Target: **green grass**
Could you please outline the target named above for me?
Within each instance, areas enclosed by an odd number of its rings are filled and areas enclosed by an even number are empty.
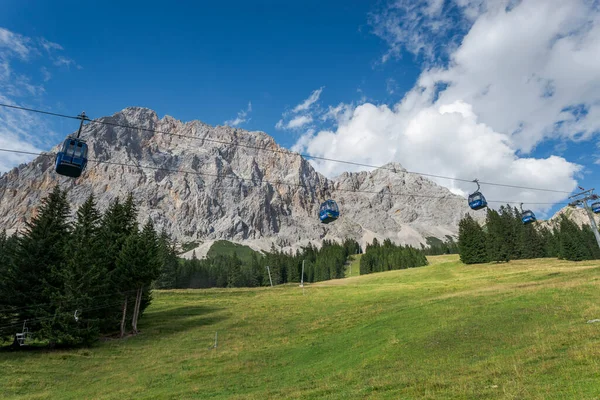
[[[348,277],[360,276],[360,260],[362,256],[362,254],[357,254],[355,255],[350,256],[350,262],[349,262],[347,267],[345,276]]]
[[[184,290],[156,292],[153,304],[140,322],[141,334],[124,340],[105,342],[93,348],[72,351],[0,353],[0,391],[2,399],[188,399],[256,399],[279,398],[306,399],[599,399],[600,393],[600,324],[586,324],[589,319],[600,318],[599,261],[574,263],[548,259],[468,266],[458,263],[456,255],[432,257],[430,266],[354,277],[308,285],[303,289],[295,285],[255,289]],[[216,330],[219,336],[218,349],[210,349]]]
[[[214,241],[207,254],[210,258],[219,255],[232,255],[235,253],[243,261],[247,263],[251,261],[252,254],[257,252],[247,246],[238,244],[224,240]]]

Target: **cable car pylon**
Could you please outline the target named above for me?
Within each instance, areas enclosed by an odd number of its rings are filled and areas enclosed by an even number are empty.
[[[569,206],[574,207],[578,205],[582,205],[586,211],[590,222],[590,225],[595,236],[597,243],[600,249],[600,233],[596,224],[592,211],[593,208],[597,208],[600,212],[600,205],[597,201],[592,204],[592,209],[588,204],[588,200],[598,200],[599,196],[593,193],[595,189],[594,188],[586,190],[580,186],[577,187],[582,191],[579,193],[569,196],[569,199],[573,199],[573,201],[569,203]]]

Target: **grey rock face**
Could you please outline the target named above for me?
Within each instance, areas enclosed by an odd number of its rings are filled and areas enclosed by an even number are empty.
[[[164,228],[180,242],[224,239],[252,243],[260,248],[268,249],[273,241],[277,246],[293,248],[300,243],[319,242],[324,238],[337,239],[351,237],[363,242],[388,238],[398,243],[417,245],[430,235],[444,240],[446,235],[456,236],[458,221],[468,212],[481,221],[485,213],[475,213],[470,210],[465,199],[423,177],[408,173],[398,164],[388,164],[387,168],[395,168],[396,172],[380,169],[371,172],[345,173],[334,179],[328,179],[315,171],[309,162],[297,155],[288,154],[276,144],[273,138],[262,132],[251,132],[226,126],[213,127],[198,121],[184,123],[168,116],[160,119],[153,110],[132,107],[100,120],[108,123],[139,127],[174,134],[170,135],[138,129],[91,123],[84,128],[82,135],[88,142],[90,161],[84,174],[76,180],[58,175],[54,172],[53,157],[39,157],[4,174],[0,179],[0,226],[9,230],[20,229],[36,212],[41,200],[57,183],[68,190],[72,207],[79,207],[91,192],[96,196],[100,209],[104,210],[117,197],[123,198],[131,191],[139,207],[140,223],[151,217],[158,229]],[[319,204],[328,198],[334,198],[340,206],[341,218],[331,224],[323,226],[318,219]],[[243,144],[251,147],[232,146],[223,143]]]

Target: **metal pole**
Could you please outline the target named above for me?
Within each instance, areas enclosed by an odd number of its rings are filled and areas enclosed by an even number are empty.
[[[271,279],[270,269],[268,265],[267,268],[269,276],[271,287],[273,287],[272,278]]]
[[[304,272],[305,260],[303,260],[302,265],[302,269],[301,282],[300,286],[302,287],[304,286],[303,283]]]
[[[84,110],[81,115],[79,117],[81,120],[79,129],[77,134],[77,138],[79,138],[81,133],[84,121],[85,120],[87,119],[87,115],[86,117],[85,112]]]
[[[591,209],[587,203],[587,198],[583,200],[584,209],[585,208],[586,209],[590,222],[591,227],[595,236],[597,243],[600,249],[600,233],[594,219],[594,217]]]

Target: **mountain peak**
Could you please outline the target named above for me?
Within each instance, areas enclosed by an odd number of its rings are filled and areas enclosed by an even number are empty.
[[[112,115],[112,118],[119,118],[121,117],[127,120],[133,120],[144,121],[146,120],[157,121],[158,117],[157,113],[153,110],[145,107],[131,106],[132,107],[127,107],[116,113]]]
[[[380,169],[384,169],[391,170],[397,172],[406,171],[406,169],[398,162],[389,162],[378,168]]]
[[[52,160],[46,158],[33,161],[2,177],[8,187],[15,188],[14,193],[0,187],[0,226],[8,230],[22,228],[35,212],[34,204],[38,204],[57,183],[67,190],[73,213],[93,192],[101,212],[118,196],[122,198],[131,192],[137,203],[141,223],[151,218],[158,230],[165,229],[179,242],[218,240],[223,239],[243,241],[268,250],[272,242],[282,247],[326,239],[341,240],[350,237],[365,243],[374,237],[417,246],[431,236],[445,240],[446,235],[456,235],[458,222],[470,210],[463,198],[447,193],[446,189],[420,176],[398,172],[405,171],[400,163],[393,162],[371,172],[345,173],[334,181],[321,175],[305,159],[288,154],[267,133],[224,126],[215,127],[196,121],[182,122],[170,116],[159,119],[155,111],[142,107],[129,107],[103,119],[113,124],[87,124],[84,135],[88,141],[90,162],[80,178],[70,179],[56,174]],[[319,204],[326,198],[334,198],[340,206],[341,216],[334,224],[322,225],[318,217]]]

